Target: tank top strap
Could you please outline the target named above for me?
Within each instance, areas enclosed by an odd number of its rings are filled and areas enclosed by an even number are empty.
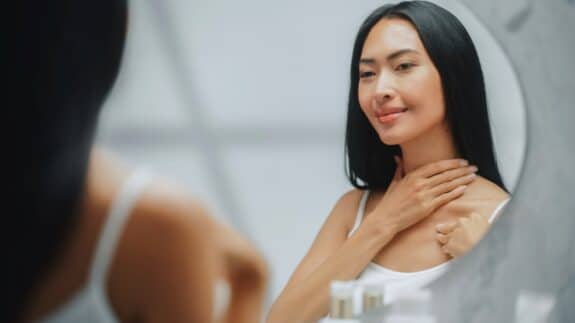
[[[352,235],[359,227],[363,219],[365,213],[365,209],[368,197],[369,197],[370,192],[369,190],[365,190],[360,200],[354,224],[352,228],[348,233],[348,237]]]
[[[491,215],[488,221],[489,223],[493,223],[493,222],[498,216],[501,212],[502,210],[510,200],[510,198],[508,198],[499,204]]]
[[[151,174],[147,171],[143,169],[136,169],[127,179],[112,204],[109,212],[102,229],[93,258],[89,278],[89,283],[93,286],[105,286],[106,277],[119,241],[125,225],[138,198],[141,192],[151,180]]]

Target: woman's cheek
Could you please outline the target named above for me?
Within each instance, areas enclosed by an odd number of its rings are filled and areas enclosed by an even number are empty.
[[[370,106],[369,103],[370,101],[368,97],[364,94],[362,95],[361,91],[358,96],[359,104],[360,102],[360,107],[364,114],[369,118],[369,110]]]

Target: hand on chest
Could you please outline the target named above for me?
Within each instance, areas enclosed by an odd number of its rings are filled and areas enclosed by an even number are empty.
[[[437,238],[436,226],[440,224],[453,223],[460,219],[468,216],[473,212],[478,212],[487,217],[486,211],[489,207],[489,203],[480,201],[469,201],[461,200],[450,203],[439,209],[429,216],[420,222],[400,232],[385,246],[380,250],[378,254],[374,257],[373,262],[393,270],[405,272],[410,272],[424,270],[440,264],[450,260],[452,258],[442,250]]]

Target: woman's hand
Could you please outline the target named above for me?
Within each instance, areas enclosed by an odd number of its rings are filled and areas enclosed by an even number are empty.
[[[385,194],[374,210],[372,216],[368,216],[363,223],[370,223],[365,227],[372,228],[392,228],[393,232],[397,233],[417,223],[443,205],[461,196],[469,184],[475,179],[476,166],[469,166],[467,161],[460,159],[443,160],[423,166],[404,176],[401,158],[396,157],[397,168],[394,177]]]
[[[485,234],[489,226],[488,220],[485,217],[478,213],[474,212],[470,216],[461,218],[455,222],[440,224],[436,227],[437,233],[437,239],[440,244],[443,251],[450,256],[455,258],[467,253]]]
[[[268,283],[268,266],[262,255],[252,245],[250,241],[243,237],[233,229],[225,224],[218,223],[214,237],[221,253],[222,267],[224,278],[228,283],[231,288],[231,299],[226,313],[220,322],[260,322],[262,317],[265,295]]]

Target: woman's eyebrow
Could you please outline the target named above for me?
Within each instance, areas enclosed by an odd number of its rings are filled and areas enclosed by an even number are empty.
[[[372,65],[376,63],[375,60],[376,59],[370,58],[361,58],[359,62],[361,64],[365,64]]]
[[[406,49],[401,49],[394,52],[390,54],[386,57],[386,60],[389,61],[393,60],[405,54],[412,53],[418,54],[418,51],[414,49],[408,48],[404,48]],[[361,58],[359,61],[360,64],[367,64],[369,65],[377,63],[375,62],[377,61],[373,58],[366,57],[368,58]]]
[[[418,54],[418,53],[419,52],[414,49],[409,48],[405,48],[394,52],[390,54],[387,56],[387,60],[390,61],[395,59],[405,54],[411,53]]]

